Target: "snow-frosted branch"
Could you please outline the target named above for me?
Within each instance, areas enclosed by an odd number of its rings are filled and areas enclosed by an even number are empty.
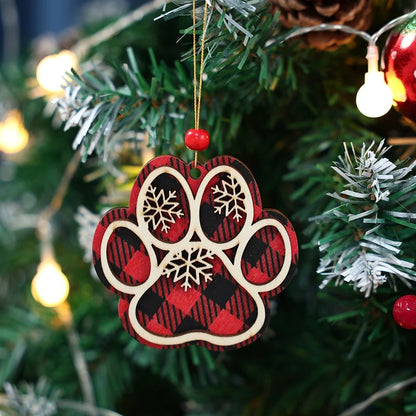
[[[409,287],[416,279],[416,273],[412,255],[406,251],[406,241],[416,233],[415,217],[416,181],[414,174],[415,162],[407,165],[403,162],[393,163],[384,154],[389,150],[382,141],[376,149],[373,142],[367,149],[365,143],[358,154],[355,148],[345,146],[345,154],[333,163],[333,169],[344,184],[340,192],[327,193],[339,204],[334,208],[310,219],[322,225],[320,226],[328,232],[318,239],[317,243],[322,256],[317,272],[325,278],[319,287],[324,288],[330,281],[336,284],[348,283],[367,297],[380,286],[389,281],[395,288],[395,278],[400,280]]]

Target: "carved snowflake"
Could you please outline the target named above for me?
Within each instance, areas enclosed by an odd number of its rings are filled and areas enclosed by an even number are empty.
[[[212,280],[212,264],[207,260],[213,258],[213,253],[207,249],[192,247],[189,250],[185,249],[175,254],[170,261],[165,267],[162,274],[163,275],[169,278],[173,278],[173,282],[184,280],[180,287],[183,287],[186,292],[191,286],[190,281],[196,282],[194,284],[200,285],[202,277],[206,282]]]
[[[184,215],[182,209],[178,208],[179,204],[176,200],[176,191],[169,190],[167,197],[164,190],[162,188],[157,194],[157,188],[150,185],[144,203],[144,210],[143,214],[146,221],[151,223],[154,231],[162,224],[162,231],[167,233],[170,228],[170,224],[176,223],[176,220]]]
[[[242,217],[242,213],[246,212],[245,211],[244,206],[244,194],[239,183],[238,183],[237,179],[233,177],[229,174],[227,178],[228,180],[223,179],[221,182],[221,188],[217,185],[211,188],[214,195],[215,212],[221,214],[223,209],[226,216],[233,214],[233,218],[238,222]]]

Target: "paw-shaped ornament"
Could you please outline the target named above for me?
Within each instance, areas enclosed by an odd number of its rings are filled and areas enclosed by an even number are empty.
[[[132,189],[129,208],[112,209],[104,215],[95,232],[93,247],[93,259],[98,276],[108,288],[119,295],[119,315],[127,332],[141,343],[158,348],[176,348],[190,344],[202,345],[214,350],[245,346],[257,339],[267,326],[270,311],[269,298],[279,293],[286,287],[295,271],[298,255],[297,239],[292,226],[286,217],[274,210],[263,210],[257,185],[251,173],[241,162],[231,157],[223,156],[212,159],[204,165],[198,164],[200,175],[196,180],[190,175],[194,166],[172,156],[161,156],[150,161],[139,174]]]

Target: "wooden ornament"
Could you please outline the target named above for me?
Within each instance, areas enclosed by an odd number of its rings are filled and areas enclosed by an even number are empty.
[[[250,171],[237,159],[227,156],[213,158],[204,165],[198,164],[199,176],[196,180],[190,175],[194,166],[172,156],[160,156],[150,161],[139,174],[132,189],[129,207],[113,209],[106,213],[97,227],[93,245],[93,260],[98,276],[108,288],[119,295],[119,315],[127,332],[141,343],[158,348],[176,348],[191,344],[201,345],[216,350],[242,347],[258,339],[267,326],[270,312],[269,298],[281,292],[288,284],[295,271],[298,255],[297,239],[291,224],[283,214],[274,210],[263,210],[257,185]]]

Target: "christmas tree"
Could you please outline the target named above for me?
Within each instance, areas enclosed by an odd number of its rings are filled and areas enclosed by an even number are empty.
[[[225,0],[220,2],[184,1],[175,4],[154,0],[118,15],[113,2],[102,2],[102,10],[90,8],[90,17],[52,42],[41,38],[15,57],[8,38],[0,74],[0,288],[0,415],[188,415],[306,415],[416,415],[415,333],[416,163],[414,157],[416,111],[414,79],[416,66],[415,11],[412,1],[267,1]],[[106,210],[129,206],[130,192],[144,165],[155,156],[171,155],[193,164],[195,153],[185,145],[185,132],[199,125],[210,133],[208,149],[197,152],[200,165],[227,154],[242,161],[256,179],[263,206],[277,209],[289,218],[296,231],[300,251],[296,272],[284,291],[270,298],[270,321],[258,339],[241,348],[222,350],[193,343],[179,348],[158,349],[133,339],[120,321],[117,296],[102,285],[103,276],[92,250],[94,232]],[[177,206],[176,193],[160,193],[150,185],[143,203],[143,217],[165,236],[187,215]],[[184,274],[182,267],[189,259],[182,252],[165,265],[164,274],[187,292],[214,279],[209,272],[214,253],[207,247],[189,252],[200,269]],[[230,175],[211,187],[216,214],[233,215],[236,223],[250,215],[242,208],[244,197],[257,194]],[[374,95],[386,91],[395,107],[378,110],[383,98],[378,95],[367,107],[355,96],[365,78],[367,87],[375,78],[378,83]],[[52,270],[53,276],[43,280],[45,270]],[[240,249],[241,263],[249,255]]]

